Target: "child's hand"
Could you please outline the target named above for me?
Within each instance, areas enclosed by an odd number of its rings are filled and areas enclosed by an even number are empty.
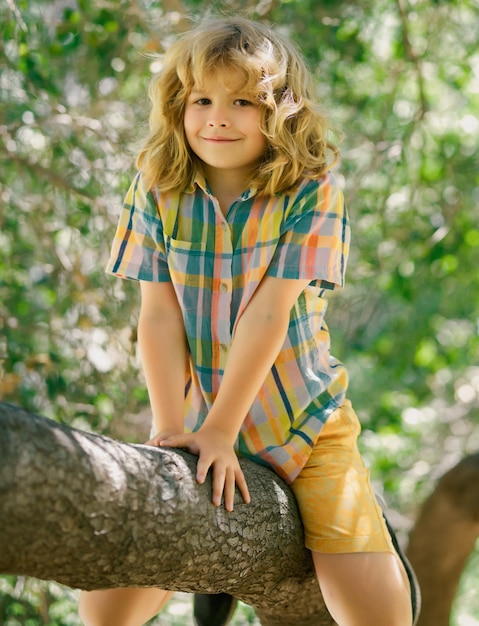
[[[182,434],[177,431],[173,430],[166,430],[156,434],[147,441],[146,440],[145,445],[149,445],[153,446],[158,447],[160,446],[162,441],[164,441],[168,438],[177,435]]]
[[[245,503],[250,503],[250,497],[247,485],[232,444],[224,433],[217,429],[205,426],[195,433],[176,435],[163,438],[159,442],[159,446],[185,448],[190,452],[199,456],[197,467],[196,479],[198,483],[203,484],[210,467],[213,471],[213,486],[212,501],[216,506],[220,505],[223,493],[226,511],[233,511],[235,487],[237,485]]]

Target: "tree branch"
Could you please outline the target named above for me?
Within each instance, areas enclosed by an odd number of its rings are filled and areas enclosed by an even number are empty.
[[[463,570],[468,557],[474,548],[479,532],[479,492],[477,488],[479,477],[479,452],[465,458],[442,477],[430,496],[423,505],[411,534],[408,549],[408,555],[421,586],[422,608],[418,626],[448,626],[450,622],[451,609]]]
[[[198,485],[193,477],[197,459],[186,452],[121,443],[105,437],[79,431],[0,402],[0,567],[0,572],[54,580],[72,587],[87,589],[127,586],[153,586],[187,592],[228,592],[254,607],[264,626],[330,626],[334,624],[325,607],[316,580],[310,553],[304,548],[302,526],[292,492],[273,472],[248,461],[241,461],[253,502],[244,506],[238,493],[233,514],[211,504],[211,484]]]

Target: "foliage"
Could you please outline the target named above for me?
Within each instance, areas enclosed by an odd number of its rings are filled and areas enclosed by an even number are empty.
[[[220,1],[138,0],[7,0],[0,5],[1,35],[0,80],[0,153],[3,165],[0,180],[0,355],[3,371],[0,381],[0,398],[74,425],[140,441],[148,428],[134,417],[148,410],[145,387],[138,369],[134,340],[138,295],[135,285],[108,278],[103,272],[121,200],[131,175],[135,144],[146,121],[145,85],[161,63],[161,53],[176,33],[188,27],[189,19],[205,12],[240,12],[276,23],[300,44],[318,78],[319,91],[333,123],[344,130],[342,174],[354,232],[347,290],[332,299],[329,317],[336,353],[347,363],[351,376],[351,397],[364,425],[363,450],[378,486],[402,513],[406,530],[417,506],[433,488],[431,482],[468,452],[479,449],[479,229],[477,224],[479,65],[477,46],[478,4],[472,0],[359,0],[355,2],[303,0]],[[62,595],[54,585],[15,595],[22,581],[1,580],[2,611],[18,612],[11,624],[75,624],[74,617],[41,616],[46,597],[55,599],[49,606],[62,606]]]

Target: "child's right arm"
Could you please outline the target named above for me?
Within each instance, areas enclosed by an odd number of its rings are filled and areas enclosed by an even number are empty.
[[[140,281],[141,289],[141,306],[138,327],[138,339],[142,363],[153,415],[153,429],[154,435],[147,443],[151,445],[157,445],[158,434],[162,437],[184,433],[184,401],[187,354],[187,345],[183,319],[173,286],[170,282],[152,282]]]

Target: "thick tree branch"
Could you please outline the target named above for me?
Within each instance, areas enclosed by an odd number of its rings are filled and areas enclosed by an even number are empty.
[[[477,488],[479,480],[479,452],[465,458],[442,477],[432,493],[422,507],[410,537],[408,554],[421,586],[422,608],[418,626],[449,626],[451,609],[457,590],[461,575],[468,557],[474,548],[479,532],[479,492]]]
[[[32,414],[13,406],[0,403],[0,572],[52,579],[69,586],[87,589],[121,586],[156,586],[182,591],[229,592],[256,608],[263,626],[330,626],[334,623],[326,610],[316,582],[310,553],[303,547],[303,532],[294,497],[289,489],[273,472],[247,461],[241,462],[253,498],[251,505],[244,505],[238,495],[233,514],[210,504],[210,483],[200,486],[194,480],[195,458],[187,452],[120,443],[102,436],[85,433]]]

